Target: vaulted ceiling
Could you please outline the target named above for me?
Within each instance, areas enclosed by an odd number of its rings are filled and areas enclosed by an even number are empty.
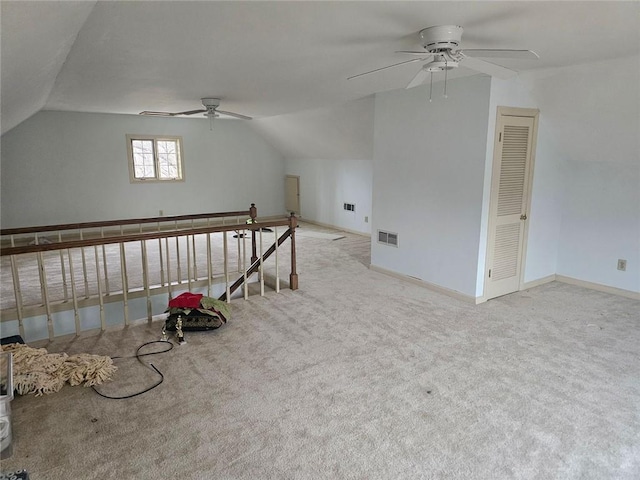
[[[538,61],[506,60],[499,63],[519,71],[579,64],[639,54],[640,50],[640,2],[551,2],[357,1],[263,1],[197,2],[47,1],[43,2],[1,1],[1,53],[2,133],[7,131],[41,109],[136,114],[144,110],[180,111],[201,108],[200,97],[211,96],[222,98],[222,109],[263,118],[345,103],[381,91],[404,87],[421,66],[414,63],[349,81],[346,77],[407,59],[394,51],[417,47],[418,31],[431,25],[454,24],[464,26],[463,48],[507,48],[536,50],[540,57]],[[461,67],[452,76],[468,75],[476,73]]]

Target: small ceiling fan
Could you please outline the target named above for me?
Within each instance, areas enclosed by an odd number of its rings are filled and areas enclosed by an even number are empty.
[[[405,88],[411,88],[421,84],[431,75],[431,82],[433,73],[443,71],[445,75],[445,97],[446,95],[446,77],[447,71],[456,68],[461,64],[465,67],[497,78],[506,79],[513,77],[517,72],[502,66],[475,57],[493,58],[539,59],[537,54],[530,50],[498,49],[459,49],[463,30],[462,26],[450,25],[426,27],[419,32],[420,42],[424,51],[400,51],[395,52],[419,57],[383,67],[349,77],[348,80],[375,73],[391,68],[415,62],[426,62]]]
[[[201,99],[204,109],[193,110],[180,112],[141,111],[139,115],[152,116],[172,117],[175,116],[187,116],[202,113],[211,119],[218,117],[221,115],[233,117],[245,120],[251,120],[252,117],[247,116],[232,112],[220,110],[218,108],[220,104],[220,98],[203,98]]]

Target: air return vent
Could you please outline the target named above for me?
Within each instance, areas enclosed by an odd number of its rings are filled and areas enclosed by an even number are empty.
[[[384,231],[378,230],[378,242],[388,245],[398,247],[398,234]]]
[[[349,203],[344,203],[344,210],[349,211],[355,212],[355,204]]]

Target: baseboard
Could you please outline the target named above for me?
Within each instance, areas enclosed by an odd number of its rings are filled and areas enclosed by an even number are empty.
[[[555,280],[560,282],[578,286],[602,292],[620,296],[636,300],[640,300],[640,293],[618,288],[582,280],[561,275],[555,275]]]
[[[313,220],[306,219],[302,219],[301,221],[307,223],[313,224],[319,226],[333,229],[346,232],[352,234],[368,237],[371,238],[371,233],[362,232],[345,228],[340,226],[333,225],[320,222]]]
[[[411,283],[448,296],[465,302],[466,303],[476,304],[480,303],[478,298],[444,287],[413,277],[406,275],[371,264],[369,268],[374,271],[396,278],[407,281]]]
[[[548,276],[535,280],[523,283],[521,290],[524,290],[532,288],[548,283],[552,282],[557,280],[557,275],[553,274]]]

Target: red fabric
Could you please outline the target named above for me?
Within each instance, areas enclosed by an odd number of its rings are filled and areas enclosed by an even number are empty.
[[[200,308],[200,301],[204,294],[195,294],[188,292],[186,292],[169,301],[168,308]]]

